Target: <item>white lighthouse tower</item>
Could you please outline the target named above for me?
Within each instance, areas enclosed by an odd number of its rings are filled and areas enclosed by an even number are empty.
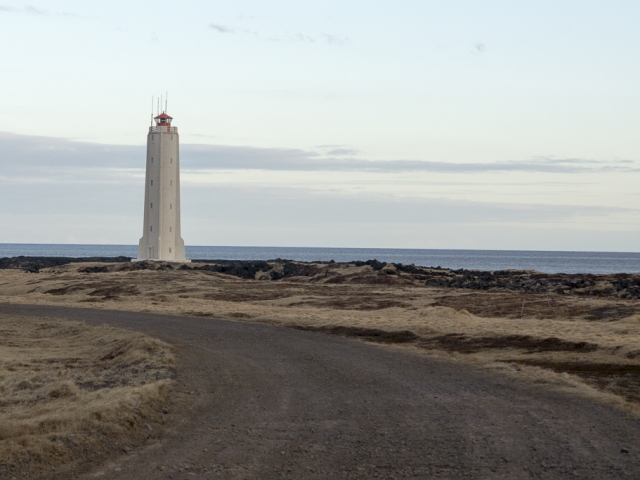
[[[171,125],[173,119],[163,111],[153,119],[157,125],[150,127],[147,139],[147,146],[143,235],[139,242],[137,261],[146,260],[158,260],[174,262],[186,262],[184,242],[181,237],[180,208],[179,141],[178,128]]]

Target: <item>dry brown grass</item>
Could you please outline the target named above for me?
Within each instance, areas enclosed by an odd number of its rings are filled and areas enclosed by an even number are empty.
[[[37,274],[11,270],[0,271],[0,301],[142,311],[248,321],[323,331],[390,344],[389,338],[404,339],[400,343],[414,351],[493,369],[528,381],[564,389],[614,404],[628,411],[640,413],[640,301],[609,297],[549,294],[425,287],[418,277],[399,272],[374,271],[368,266],[326,265],[314,267],[312,275],[275,281],[245,280],[218,273],[164,269],[131,271],[112,264],[103,273],[81,273],[90,265],[85,263],[45,269]]]
[[[62,320],[6,316],[0,315],[0,478],[35,478],[55,475],[64,478],[90,461],[144,440],[150,433],[151,424],[160,420],[166,389],[173,376],[174,357],[168,345],[139,333],[104,326],[90,327],[81,323]]]

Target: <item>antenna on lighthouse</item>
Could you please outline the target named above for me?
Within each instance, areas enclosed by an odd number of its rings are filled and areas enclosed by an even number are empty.
[[[152,94],[151,111],[151,126],[153,126],[153,108],[154,98]]]
[[[159,115],[160,111],[159,113],[160,104],[160,100],[158,97],[157,102],[157,115]]]
[[[168,109],[167,107],[168,103],[168,91],[166,92],[165,101],[165,113],[167,113]]]

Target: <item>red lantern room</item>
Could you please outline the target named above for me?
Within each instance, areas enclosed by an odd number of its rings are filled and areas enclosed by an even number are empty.
[[[164,126],[165,127],[170,127],[171,122],[173,118],[165,113],[163,111],[163,113],[155,117],[154,118],[158,127]]]

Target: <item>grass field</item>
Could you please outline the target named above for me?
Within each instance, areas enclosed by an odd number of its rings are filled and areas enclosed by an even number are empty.
[[[53,472],[60,478],[69,478],[72,472],[88,463],[140,443],[152,435],[152,426],[162,421],[162,413],[167,389],[174,374],[174,357],[168,345],[139,333],[107,327],[90,327],[82,323],[53,319],[0,316],[0,478],[50,478]]]

